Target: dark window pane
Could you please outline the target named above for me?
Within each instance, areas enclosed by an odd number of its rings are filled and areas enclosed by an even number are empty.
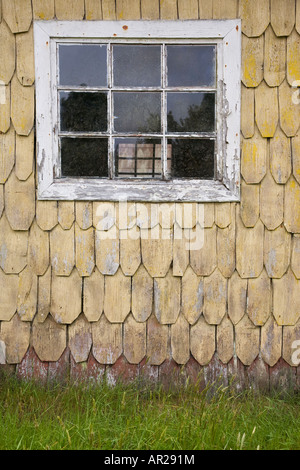
[[[93,45],[89,44],[83,45],[68,45],[59,45],[59,57],[60,85],[71,86],[107,86],[107,49],[106,45]]]
[[[101,132],[107,130],[107,93],[81,92],[60,92],[60,105],[61,131],[80,132]]]
[[[142,86],[149,87],[160,86],[161,82],[161,51],[160,46],[146,45],[120,45],[116,46],[113,46],[113,54],[114,60],[113,64],[114,82],[114,86],[129,86],[127,87]]]
[[[167,141],[172,147],[172,177],[177,178],[214,179],[214,140],[198,139],[171,139]]]
[[[215,46],[195,45],[173,45],[167,47],[168,86],[215,86]]]
[[[157,133],[161,131],[161,97],[160,93],[139,92],[117,92],[113,94],[114,102],[114,130],[118,132]]]
[[[101,138],[61,138],[61,160],[62,176],[79,177],[108,177],[108,140]]]
[[[167,93],[167,118],[168,132],[210,132],[215,130],[215,97],[214,93]]]
[[[161,177],[161,157],[162,147],[160,139],[127,138],[115,139],[115,158],[116,176],[123,177],[152,178]]]

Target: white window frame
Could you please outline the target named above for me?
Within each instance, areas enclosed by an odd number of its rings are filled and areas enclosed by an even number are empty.
[[[37,150],[38,200],[80,200],[117,201],[121,200],[159,202],[179,201],[188,202],[216,202],[239,201],[240,197],[240,99],[241,77],[241,20],[228,20],[157,21],[34,21],[34,41],[36,80],[36,128]],[[185,43],[217,44],[217,111],[216,116],[217,134],[216,179],[212,180],[174,179],[169,181],[155,180],[135,180],[57,177],[58,155],[57,94],[56,88],[57,84],[56,43],[65,40],[77,42],[101,40],[118,40],[138,43],[148,41],[161,43],[168,40]]]

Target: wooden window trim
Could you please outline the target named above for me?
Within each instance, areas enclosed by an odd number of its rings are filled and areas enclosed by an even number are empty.
[[[79,21],[35,21],[34,26],[34,38],[36,81],[36,119],[38,198],[42,200],[50,199],[57,200],[94,200],[113,201],[124,200],[158,202],[181,201],[201,202],[210,201],[220,202],[231,201],[238,201],[240,197],[240,96],[241,52],[241,21],[235,20],[150,21],[95,21],[91,22]],[[57,163],[58,131],[55,116],[56,104],[52,97],[56,95],[56,42],[60,40],[92,40],[96,38],[105,40],[116,38],[123,41],[168,40],[217,43],[218,51],[218,102],[217,121],[218,131],[217,180],[187,180],[181,179],[169,181],[153,180],[133,180],[82,178],[56,178]]]

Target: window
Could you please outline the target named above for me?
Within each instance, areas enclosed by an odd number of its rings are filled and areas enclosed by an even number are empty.
[[[240,53],[240,20],[223,21],[113,22],[71,22],[39,21],[34,24],[36,77],[38,195],[40,199],[140,200],[149,201],[222,201],[239,200]]]

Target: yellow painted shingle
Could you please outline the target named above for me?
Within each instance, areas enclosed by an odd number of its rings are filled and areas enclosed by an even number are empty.
[[[19,180],[26,181],[33,171],[34,155],[34,143],[35,134],[33,129],[28,136],[21,136],[16,133],[16,143],[15,141],[16,146],[15,159],[16,159],[15,172],[16,175]]]
[[[244,137],[246,139],[253,137],[255,128],[254,127],[254,103],[255,105],[254,96],[254,88],[248,88],[241,84],[241,130]]]
[[[75,222],[75,254],[76,266],[78,271],[81,276],[90,276],[94,269],[95,264],[94,245],[94,228],[90,227],[89,229],[83,230]]]
[[[270,141],[270,167],[272,175],[276,182],[280,184],[285,184],[289,178],[291,174],[292,169],[291,154],[291,142],[282,131],[279,127],[278,127],[274,136]]]
[[[113,276],[105,276],[105,285],[104,308],[104,312],[107,319],[112,323],[120,323],[124,321],[126,317],[129,313],[131,308],[131,278],[124,275],[121,269],[118,269],[117,273]]]
[[[19,283],[17,303],[17,310],[20,317],[22,321],[32,321],[35,315],[37,308],[37,298],[38,292],[37,293],[38,286],[37,277],[28,265],[19,275]]]
[[[289,232],[296,233],[300,233],[300,186],[292,175],[285,187],[284,212],[284,223],[286,228]]]
[[[116,0],[116,10],[117,20],[139,20],[141,15],[140,8],[140,0]]]
[[[11,126],[8,132],[4,134],[0,134],[0,183],[5,183],[11,172],[13,168],[15,160],[15,132],[13,126]]]
[[[142,19],[149,20],[154,20],[159,19],[159,0],[141,0],[141,15]]]
[[[299,105],[297,105],[297,100],[295,101],[295,88],[289,86],[285,80],[279,88],[279,97],[280,119],[280,124],[282,129],[288,137],[293,137],[296,133],[299,128],[300,120]]]
[[[81,315],[68,327],[68,345],[70,349],[72,356],[77,363],[87,361],[90,350],[92,345],[91,326],[89,322],[85,319],[83,315]]]
[[[160,0],[160,18],[164,20],[173,20],[177,19],[178,15],[177,6],[177,0]]]
[[[29,135],[34,124],[34,86],[22,86],[19,81],[15,74],[11,82],[11,118],[15,129],[18,134],[26,136]]]
[[[58,360],[64,351],[66,347],[66,326],[57,323],[49,316],[44,323],[35,322],[33,323],[32,340],[32,344],[36,353],[41,361],[52,361],[54,362]]]
[[[295,22],[295,0],[285,0],[284,2],[281,0],[270,0],[271,14],[271,23],[276,35],[279,36],[288,36],[291,32],[294,26]]]
[[[242,20],[242,29],[243,33],[250,37],[257,37],[263,34],[269,23],[270,19],[270,13],[269,0],[240,0],[239,5],[239,14]]]
[[[131,314],[130,314],[124,323],[124,354],[126,358],[130,364],[138,364],[142,361],[146,354],[146,323],[137,322]]]
[[[262,358],[269,366],[273,367],[281,357],[282,339],[282,327],[278,325],[272,316],[271,316],[265,324],[261,329],[261,354]]]
[[[179,19],[181,20],[194,19],[198,19],[199,14],[198,11],[198,0],[178,0],[178,9]]]
[[[181,278],[173,276],[171,270],[170,270],[164,278],[154,278],[154,310],[156,317],[160,323],[165,324],[171,324],[175,323],[180,311],[181,285]]]
[[[31,226],[29,233],[28,254],[28,263],[32,272],[38,275],[44,275],[50,264],[49,257],[49,253],[50,249],[49,244],[49,234],[46,232],[40,229],[35,220]]]
[[[270,230],[265,229],[264,248],[264,264],[269,277],[274,278],[281,278],[286,271],[289,265],[290,261],[291,235],[286,231],[284,226],[280,225],[279,227],[274,230]]]
[[[217,327],[217,353],[220,360],[225,364],[226,364],[232,359],[234,351],[234,331],[232,323],[226,315],[222,321]]]
[[[241,195],[240,212],[241,218],[243,222],[246,227],[254,227],[257,221],[259,216],[260,202],[260,187],[257,183],[256,185],[246,184],[242,179],[241,186]]]
[[[294,83],[300,80],[300,35],[294,30],[291,35],[287,39],[287,82],[292,86],[294,86],[298,83]],[[298,84],[299,87],[299,81]]]
[[[0,268],[0,281],[1,285],[0,296],[0,320],[7,322],[11,320],[15,313],[17,308],[17,304],[18,286],[19,282],[18,275],[10,274],[5,274]]]
[[[249,317],[253,324],[259,326],[264,325],[270,316],[271,312],[271,284],[270,279],[265,270],[263,270],[261,274],[258,278],[254,279],[249,279],[248,283],[247,304],[247,313]]]
[[[259,276],[263,268],[263,245],[264,227],[260,219],[253,228],[246,228],[242,222],[239,215],[237,215],[236,228],[237,237],[236,238],[236,268],[242,278],[251,278]]]
[[[28,230],[30,227],[35,215],[35,181],[33,173],[26,181],[21,181],[16,177],[14,172],[12,172],[5,185],[5,205],[7,218],[13,230]]]
[[[248,184],[255,183],[259,183],[263,178],[266,173],[267,149],[267,139],[264,139],[260,134],[256,127],[254,137],[250,139],[244,139],[242,144],[241,167],[241,172],[244,179]]]
[[[247,288],[247,279],[242,279],[236,270],[231,277],[228,282],[228,314],[233,324],[237,324],[245,314],[246,312]]]
[[[47,318],[50,311],[51,299],[51,267],[50,265],[46,272],[43,276],[38,276],[38,301],[37,310],[36,321],[43,323]]]
[[[260,195],[260,218],[264,224],[268,229],[272,230],[278,227],[283,221],[283,216],[284,186],[280,185],[275,182],[271,174],[268,172],[261,184]]]
[[[183,276],[182,281],[182,291],[181,306],[182,312],[186,319],[190,324],[195,324],[201,314],[203,310],[203,278],[196,275],[191,267],[189,266]]]
[[[213,0],[199,0],[199,15],[200,19],[212,19],[213,15]]]
[[[279,325],[295,325],[300,316],[300,279],[298,281],[290,268],[285,275],[280,279],[273,279],[273,314],[276,320]]]
[[[114,364],[120,356],[122,352],[123,345],[122,344],[122,325],[117,323],[115,324],[110,323],[103,314],[98,321],[92,323],[92,342],[93,340],[92,349],[93,355],[97,361],[101,364]]]
[[[32,0],[33,16],[34,20],[48,20],[53,19],[54,15],[54,8],[55,0]]]
[[[171,327],[171,342],[172,356],[176,363],[182,365],[187,363],[190,357],[190,349],[189,344],[190,346],[189,333],[189,324],[183,315],[179,315],[177,320]]]
[[[201,316],[198,321],[195,325],[191,326],[190,333],[190,347],[191,353],[196,360],[200,365],[205,365],[209,363],[212,358],[215,351],[216,344],[215,343],[215,325],[209,325],[205,320],[203,316]]]
[[[84,0],[68,0],[67,2],[64,0],[55,0],[55,12],[57,20],[83,20],[85,12],[84,7]]]
[[[132,279],[132,305],[131,309],[134,317],[137,321],[142,322],[146,321],[149,317],[151,315],[153,302],[153,280],[146,270],[142,264],[141,264],[139,268],[134,275]]]
[[[246,314],[241,320],[235,327],[236,351],[237,357],[241,360],[244,365],[250,365],[255,359],[259,353],[260,330],[259,327],[254,326]]]
[[[127,230],[120,230],[120,265],[124,274],[130,276],[134,275],[138,268],[141,262],[141,252],[140,229],[135,226],[131,229]]]
[[[0,41],[1,45],[0,54],[0,80],[6,84],[10,82],[15,70],[15,38],[4,21],[0,22]]]
[[[10,88],[10,84],[6,85],[1,84],[1,91],[3,95],[2,101],[1,99],[0,102],[0,133],[5,133],[9,130],[10,126],[10,109],[11,105]]]
[[[17,364],[21,362],[29,346],[30,338],[30,334],[31,326],[29,322],[22,322],[16,313],[10,321],[2,322],[1,327],[0,339],[6,344],[6,360],[8,364]]]
[[[260,84],[263,79],[264,47],[264,37],[260,36],[257,38],[249,38],[242,34],[242,81],[245,86],[250,87],[256,87]]]
[[[31,24],[32,18],[32,13],[31,0],[2,0],[2,7],[3,17],[13,33],[19,33],[28,31]]]
[[[37,222],[39,226],[42,230],[51,230],[58,222],[57,201],[36,201],[36,216]]]
[[[101,0],[85,0],[85,16],[86,20],[101,20],[102,18],[102,9]]]
[[[267,84],[271,87],[278,86],[282,83],[285,78],[286,74],[286,37],[277,37],[274,32],[270,25],[265,32],[265,41],[264,64],[264,78]]]
[[[16,36],[16,70],[18,79],[23,86],[29,86],[33,85],[35,79],[34,60],[34,53],[33,30],[33,26],[25,33],[21,33]]]
[[[260,85],[255,89],[255,117],[256,123],[260,132],[263,137],[273,137],[277,126],[278,120],[278,93],[277,88],[273,87],[274,88],[269,87],[263,80]]]
[[[154,315],[152,315],[147,322],[147,349],[146,351],[147,359],[150,365],[158,365],[162,364],[167,357],[168,353],[167,349],[168,347],[169,327],[158,322],[158,321]]]
[[[217,229],[215,225],[211,228],[204,228],[204,234],[203,245],[201,248],[192,250],[190,252],[190,264],[196,274],[200,276],[207,276],[211,274],[214,270],[217,264],[217,260],[216,237]]]
[[[298,280],[299,278],[300,280],[300,235],[295,235],[293,236],[292,245],[292,249],[291,264],[291,268]]]
[[[298,183],[300,183],[300,130],[292,140],[292,148],[293,174]]]
[[[72,226],[75,219],[75,213],[74,202],[72,201],[58,201],[58,221],[61,226],[64,230],[70,229]]]
[[[83,278],[83,312],[85,316],[89,322],[94,322],[99,320],[101,315],[103,311],[104,299],[104,277],[96,267],[90,277]]]
[[[56,227],[51,231],[50,236],[50,252],[52,269],[54,274],[60,276],[69,276],[71,273],[75,264],[75,244],[74,225],[68,230],[63,230],[60,225],[56,225]]]
[[[220,324],[226,312],[227,292],[227,281],[222,275],[217,268],[212,275],[204,278],[203,284],[204,286],[204,292],[203,313],[207,323],[212,324]]]
[[[28,235],[28,231],[14,231],[11,227],[4,212],[0,220],[0,266],[5,273],[18,273],[23,270],[27,263]]]
[[[60,276],[54,275],[52,276],[51,295],[51,306],[50,313],[57,323],[70,324],[80,315],[81,311],[82,287],[82,279],[79,275],[75,268],[69,276]]]

